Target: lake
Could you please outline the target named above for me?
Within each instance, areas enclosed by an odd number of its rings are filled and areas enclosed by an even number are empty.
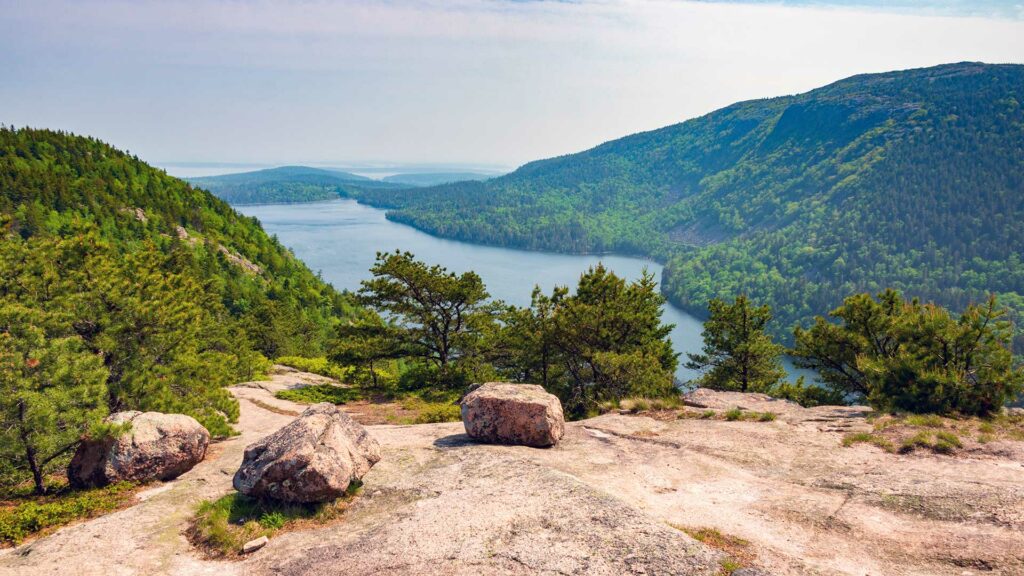
[[[275,235],[314,271],[319,271],[324,279],[339,289],[354,291],[359,289],[361,281],[370,277],[369,270],[378,251],[402,250],[412,252],[417,258],[430,264],[438,264],[458,273],[472,270],[480,275],[492,297],[519,306],[529,305],[534,284],[548,293],[557,285],[576,286],[579,276],[589,268],[600,262],[620,276],[630,280],[638,279],[646,268],[660,280],[662,266],[655,262],[637,258],[612,255],[572,255],[519,250],[478,245],[435,237],[408,226],[388,221],[383,210],[363,205],[347,198],[325,202],[294,204],[235,206],[240,213],[258,218],[267,232]],[[700,350],[702,324],[700,320],[667,303],[663,317],[664,322],[676,324],[671,336],[675,351],[684,354]],[[684,382],[695,377],[698,373],[680,366],[676,376]]]

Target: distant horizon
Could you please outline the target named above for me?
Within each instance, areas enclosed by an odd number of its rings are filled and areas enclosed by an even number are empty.
[[[877,0],[580,0],[575,2],[491,0],[397,0],[389,2],[298,0],[293,2],[192,0],[172,4],[153,0],[36,0],[30,3],[0,0],[1,123],[58,129],[93,136],[158,164],[194,163],[344,165],[381,164],[516,167],[530,161],[577,152],[609,140],[678,123],[739,101],[801,93],[850,76],[959,62],[1024,63],[1024,7],[1015,2],[946,0],[884,2]]]
[[[195,178],[235,174],[291,166],[301,166],[313,168],[336,170],[376,179],[402,174],[433,174],[463,172],[491,176],[498,176],[514,170],[518,167],[510,167],[472,163],[410,163],[364,162],[356,163],[334,162],[275,162],[266,163],[215,161],[153,161],[141,158],[151,165],[164,170],[170,175],[180,178]]]

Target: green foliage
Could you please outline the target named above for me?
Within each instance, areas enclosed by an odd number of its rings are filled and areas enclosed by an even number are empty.
[[[860,432],[847,435],[843,439],[842,444],[847,447],[857,443],[869,443],[878,447],[888,452],[895,452],[896,448],[894,444],[886,438],[880,435],[867,432]]]
[[[744,392],[768,392],[781,381],[785,374],[779,359],[784,347],[774,343],[765,330],[772,314],[767,306],[754,307],[745,296],[741,295],[732,304],[716,299],[711,300],[708,305],[709,315],[702,332],[704,343],[702,354],[689,354],[688,368],[707,371],[698,381],[701,386],[718,390],[734,390]]]
[[[0,453],[6,466],[11,466],[4,476],[16,476],[15,471],[26,470],[31,474],[36,492],[41,494],[45,491],[44,478],[78,443],[81,437],[98,423],[107,413],[107,371],[101,357],[89,352],[81,338],[76,336],[47,337],[44,327],[49,319],[37,311],[14,304],[0,304]]]
[[[962,63],[921,69],[852,77],[804,94],[738,103],[687,122],[611,141],[584,152],[529,163],[510,174],[483,182],[461,182],[414,191],[366,191],[361,200],[392,209],[388,218],[446,237],[503,246],[571,252],[643,254],[666,261],[662,291],[675,303],[695,314],[703,314],[707,301],[744,295],[771,306],[777,321],[767,329],[776,336],[789,338],[788,328],[838,304],[842,295],[891,287],[958,311],[996,291],[1015,318],[1024,317],[1024,206],[1021,202],[1024,146],[1024,66]]]
[[[402,400],[401,404],[404,409],[418,412],[412,423],[417,424],[452,422],[461,421],[461,407],[456,403],[451,401],[443,402],[430,402],[418,397],[412,396]]]
[[[274,397],[294,402],[306,404],[314,404],[322,402],[327,402],[335,404],[343,404],[364,398],[363,392],[357,387],[345,387],[328,384],[319,384],[283,390],[276,392]]]
[[[380,318],[365,317],[339,325],[336,339],[331,351],[331,359],[338,363],[355,367],[353,371],[355,377],[364,381],[374,388],[384,388],[394,383],[390,374],[381,365],[387,361],[400,359],[416,351],[408,345],[405,332],[384,322]]]
[[[78,519],[90,518],[120,508],[133,496],[135,485],[123,482],[96,489],[73,491],[65,489],[56,491],[53,495],[33,498],[23,496],[0,507],[0,543],[16,545],[27,538]]]
[[[461,381],[467,369],[471,369],[478,358],[483,337],[493,326],[496,306],[487,304],[488,294],[480,277],[474,271],[456,275],[439,266],[429,266],[416,260],[410,252],[377,253],[377,261],[371,269],[372,279],[363,281],[360,293],[362,301],[382,314],[394,319],[396,326],[362,334],[364,348],[382,339],[393,341],[386,352],[406,351],[437,370],[438,384],[454,386]],[[361,351],[356,357],[368,356]]]
[[[516,378],[540,377],[540,384],[560,396],[567,414],[577,417],[596,411],[600,403],[630,397],[663,397],[674,393],[673,376],[677,361],[668,336],[673,326],[660,324],[664,300],[657,292],[653,276],[645,272],[642,278],[630,284],[599,264],[582,274],[575,293],[571,294],[564,288],[555,288],[550,298],[535,291],[531,308],[506,314],[504,334],[499,339],[514,351],[504,358],[509,364],[504,368]]]
[[[271,537],[277,532],[299,522],[325,523],[340,517],[360,488],[358,482],[352,482],[346,496],[334,502],[308,505],[283,503],[270,500],[261,500],[248,497],[238,493],[231,493],[217,500],[201,502],[187,534],[192,543],[202,548],[212,557],[231,557],[240,555],[245,542],[264,536]]]
[[[1024,370],[1016,366],[1010,349],[1011,329],[993,295],[984,306],[970,305],[957,319],[940,306],[903,300],[897,292],[888,289],[875,299],[866,294],[851,296],[832,314],[842,322],[834,325],[819,316],[810,330],[795,330],[796,347],[792,352],[797,365],[818,370],[824,384],[836,392],[864,399],[879,410],[923,413],[985,415],[997,411],[1024,390]]]
[[[283,356],[276,359],[275,363],[291,367],[304,372],[314,373],[338,380],[340,382],[346,382],[353,371],[349,368],[329,361],[326,357],[308,358],[297,356]]]
[[[804,377],[800,376],[795,383],[782,380],[765,392],[774,397],[793,401],[804,407],[810,407],[830,405],[843,405],[847,403],[843,393],[832,388],[807,384]]]
[[[33,351],[21,342],[3,352],[14,359],[5,365],[4,390],[13,399],[26,390],[49,387],[27,401],[47,398],[37,414],[59,410],[62,417],[32,426],[41,450],[64,447],[91,421],[110,411],[133,409],[186,413],[195,417],[216,436],[229,435],[239,407],[223,385],[256,377],[266,368],[266,358],[290,354],[322,356],[338,322],[359,310],[352,297],[332,290],[260,227],[257,221],[238,215],[225,203],[97,140],[51,131],[0,127],[0,296],[10,333],[31,333]],[[36,360],[55,357],[66,373],[25,371],[16,364],[31,352]],[[4,469],[5,483],[24,479]],[[5,420],[12,422],[11,405],[3,405]],[[18,470],[27,477],[32,466],[18,464]],[[3,442],[4,456],[17,443]]]
[[[335,199],[348,195],[350,191],[379,188],[385,189],[406,187],[396,183],[382,182],[345,172],[300,166],[287,166],[250,172],[204,177],[188,178],[191,184],[208,190],[221,199],[234,205],[309,202]]]

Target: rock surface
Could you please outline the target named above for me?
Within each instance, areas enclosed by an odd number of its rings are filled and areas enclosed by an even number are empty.
[[[475,440],[489,443],[546,447],[556,444],[563,437],[565,426],[561,404],[557,397],[546,392],[541,386],[528,384],[487,383],[466,395],[461,404],[462,418],[467,434]]]
[[[256,551],[262,548],[268,544],[269,540],[267,536],[262,536],[258,538],[247,542],[243,546],[242,550],[243,554],[248,554]]]
[[[308,408],[289,424],[245,449],[242,465],[234,475],[233,486],[242,494],[287,502],[306,503],[330,501],[344,494],[351,482],[360,480],[380,458],[380,446],[363,427],[335,405],[321,402]]]
[[[265,549],[235,562],[206,559],[192,549],[185,535],[199,502],[228,495],[245,446],[291,422],[295,417],[265,409],[273,394],[254,384],[229,389],[240,398],[239,436],[214,444],[204,461],[178,479],[140,493],[136,505],[65,527],[49,535],[0,550],[0,576],[139,576],[273,576],[621,574],[721,575],[723,553],[715,553],[675,528],[710,528],[750,543],[744,549],[745,563],[773,575],[1014,576],[1024,575],[1024,458],[994,455],[954,457],[930,454],[895,455],[865,444],[842,447],[847,430],[872,430],[872,424],[848,410],[809,409],[726,394],[703,400],[727,410],[737,405],[779,413],[773,422],[680,418],[669,411],[637,415],[610,414],[566,425],[565,435],[556,447],[544,451],[474,443],[464,434],[462,423],[369,426],[385,457],[365,476],[366,487],[339,522],[279,533]],[[306,407],[278,400],[295,413]],[[273,375],[275,383],[286,384],[283,375]]]
[[[210,438],[209,432],[192,417],[180,414],[166,414],[155,412],[126,411],[110,415],[106,421],[113,424],[131,423],[131,429],[117,438],[83,442],[75,452],[68,469],[68,479],[74,487],[98,487],[122,481],[143,482],[153,480],[170,480],[189,470],[204,459]]]

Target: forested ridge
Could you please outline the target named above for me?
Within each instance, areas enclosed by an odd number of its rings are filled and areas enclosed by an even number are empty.
[[[216,196],[232,204],[296,203],[327,200],[345,197],[365,189],[394,189],[407,187],[396,182],[386,182],[372,179],[346,172],[301,166],[283,166],[275,168],[241,173],[202,177],[186,178],[192,185],[211,191]]]
[[[98,140],[56,131],[0,128],[0,370],[4,386],[39,381],[32,394],[54,394],[52,401],[19,405],[57,405],[62,419],[82,409],[101,410],[145,409],[192,414],[215,434],[230,434],[229,424],[237,415],[237,404],[222,386],[253,377],[270,358],[289,354],[322,355],[338,323],[361,312],[352,296],[338,292],[317,277],[253,219],[238,214],[228,204]],[[6,414],[29,430],[71,427],[40,412],[31,427],[32,414]],[[88,368],[75,373],[45,372],[78,363]],[[86,373],[103,377],[84,382]],[[4,392],[16,399],[19,390]]]
[[[895,288],[907,295],[960,310],[994,292],[1018,319],[1024,311],[1024,169],[1024,66],[961,63],[914,70],[855,76],[801,95],[743,102],[679,124],[609,142],[584,152],[530,163],[508,175],[483,182],[464,182],[408,191],[366,191],[359,199],[392,209],[388,217],[442,236],[504,246],[577,252],[614,252],[648,255],[666,262],[662,289],[673,302],[694,313],[703,313],[710,299],[744,293],[775,310],[772,332],[789,335],[791,325],[838,306],[847,294]]]

